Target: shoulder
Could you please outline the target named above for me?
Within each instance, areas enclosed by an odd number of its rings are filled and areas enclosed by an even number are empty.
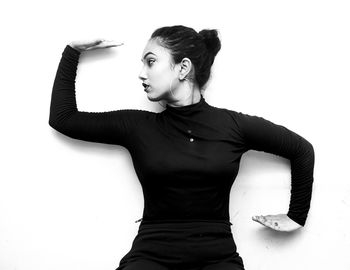
[[[255,132],[260,129],[264,129],[269,128],[275,126],[271,121],[261,116],[250,113],[243,112],[241,111],[228,108],[224,108],[220,107],[211,106],[212,115],[216,118],[218,123],[229,128],[232,131],[236,133],[243,134],[247,132]]]
[[[211,106],[215,112],[221,116],[229,121],[233,121],[237,126],[245,124],[254,123],[257,121],[265,121],[272,122],[265,117],[266,116],[257,115],[253,113],[249,113],[237,110],[235,110],[227,108],[223,108]]]
[[[211,113],[216,119],[220,119],[220,121],[227,123],[232,125],[232,123],[238,126],[241,117],[242,118],[244,116],[251,116],[247,114],[240,111],[235,110],[227,108],[212,106],[214,105],[210,105],[209,104]]]
[[[155,117],[156,113],[154,112],[149,111],[141,109],[120,109],[122,110],[117,110],[118,113],[125,115],[125,117],[136,120],[141,119],[149,119],[153,117]]]
[[[140,126],[140,124],[146,124],[152,122],[155,118],[157,114],[157,113],[141,109],[120,109],[118,110],[112,111],[111,117],[113,118],[115,122],[121,122],[125,125],[124,126],[128,128]]]

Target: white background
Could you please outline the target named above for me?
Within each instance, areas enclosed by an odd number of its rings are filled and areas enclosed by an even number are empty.
[[[287,213],[289,200],[290,164],[288,160],[265,152],[249,151],[243,155],[239,174],[231,191],[230,208],[233,235],[247,270],[329,269],[350,270],[350,236],[348,231],[350,218],[349,139],[349,118],[350,24],[350,6],[348,1],[161,1],[13,1],[0,8],[1,38],[0,46],[1,82],[0,114],[1,120],[0,221],[0,270],[93,270],[114,270],[130,248],[137,231],[143,208],[143,195],[128,152],[123,147],[74,140],[57,132],[48,125],[51,90],[61,54],[70,41],[82,39],[101,38],[124,42],[124,46],[81,54],[76,81],[78,109],[85,111],[105,111],[130,108],[163,111],[161,106],[148,100],[138,77],[141,67],[141,54],[151,33],[158,27],[179,24],[192,27],[197,31],[214,28],[220,31],[222,46],[213,66],[212,80],[204,95],[207,102],[212,105],[263,117],[275,123],[283,125],[301,135],[313,144],[315,152],[314,189],[309,217],[305,227],[295,233],[280,233],[270,230],[251,220],[252,215]]]

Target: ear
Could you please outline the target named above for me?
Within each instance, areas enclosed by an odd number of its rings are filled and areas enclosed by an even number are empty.
[[[188,58],[183,58],[183,59],[179,65],[180,66],[179,75],[179,80],[181,81],[191,72],[192,64],[191,60]]]

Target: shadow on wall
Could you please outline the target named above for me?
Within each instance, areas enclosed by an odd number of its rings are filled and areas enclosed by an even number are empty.
[[[272,243],[276,244],[280,247],[285,246],[283,245],[288,245],[292,242],[298,238],[304,233],[302,229],[290,232],[284,232],[276,231],[266,227],[262,227],[258,229],[257,229],[254,237],[258,240],[256,241],[266,242],[267,238],[270,243]]]

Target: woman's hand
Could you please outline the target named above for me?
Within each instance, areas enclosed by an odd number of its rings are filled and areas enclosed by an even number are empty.
[[[254,216],[251,218],[255,221],[265,226],[274,230],[286,232],[288,232],[296,230],[302,227],[301,225],[295,222],[291,219],[285,214],[277,214],[279,215]]]
[[[84,51],[91,50],[106,48],[120,46],[124,44],[122,43],[115,43],[115,42],[111,40],[99,39],[92,39],[90,40],[86,40],[72,41],[69,45],[80,52]]]

